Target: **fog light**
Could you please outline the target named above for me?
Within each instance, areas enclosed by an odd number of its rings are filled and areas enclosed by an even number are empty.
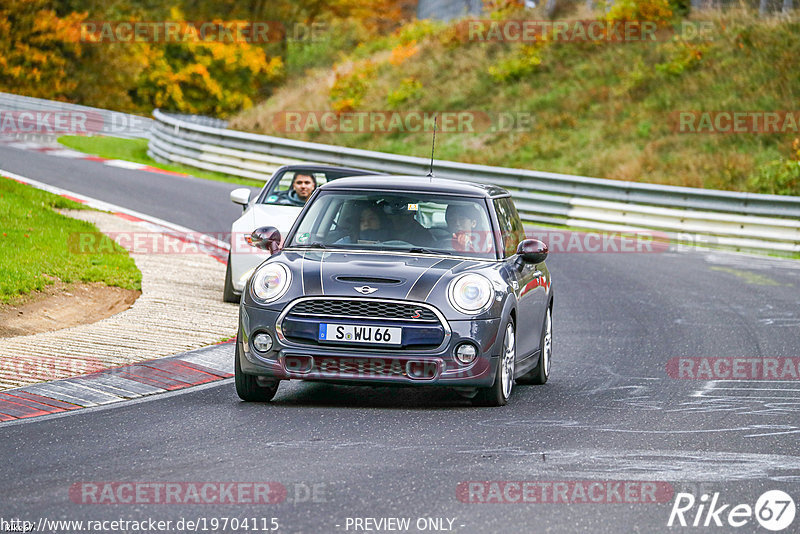
[[[469,343],[462,343],[455,348],[454,354],[457,361],[462,364],[465,365],[472,363],[475,359],[477,355],[477,348],[473,345]]]
[[[271,335],[267,333],[258,333],[253,338],[253,347],[258,351],[263,353],[267,352],[271,350],[273,344],[273,340]]]

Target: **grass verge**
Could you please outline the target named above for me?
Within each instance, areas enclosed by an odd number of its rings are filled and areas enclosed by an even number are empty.
[[[147,153],[148,139],[133,139],[99,136],[62,136],[57,139],[61,144],[74,150],[110,159],[118,159],[147,165],[165,170],[187,174],[198,178],[207,179],[229,183],[251,186],[257,186],[263,183],[259,181],[247,179],[181,165],[160,163],[152,159]]]
[[[70,247],[71,236],[81,233],[97,234],[98,230],[93,224],[66,217],[53,209],[86,209],[83,205],[53,194],[45,192],[0,176],[0,279],[0,304],[14,303],[24,299],[24,295],[41,289],[58,279],[65,283],[80,282],[99,282],[128,289],[141,290],[141,273],[128,253],[118,245],[108,246],[113,252],[76,254]]]

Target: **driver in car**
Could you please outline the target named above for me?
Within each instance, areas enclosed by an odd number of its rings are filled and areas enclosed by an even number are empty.
[[[346,244],[366,242],[371,243],[376,243],[386,239],[386,231],[383,214],[376,205],[365,205],[361,211],[358,218],[358,224],[353,233],[342,238],[335,242],[335,244]]]
[[[318,185],[315,178],[312,174],[307,174],[299,172],[294,177],[291,186],[289,190],[280,195],[281,200],[288,200],[291,204],[301,206],[306,202]]]

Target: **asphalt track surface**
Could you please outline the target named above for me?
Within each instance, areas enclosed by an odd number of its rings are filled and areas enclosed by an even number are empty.
[[[355,532],[353,518],[408,518],[415,533],[418,518],[448,518],[455,532],[766,532],[753,517],[739,529],[725,523],[731,505],[722,514],[723,527],[706,526],[667,527],[674,499],[659,503],[472,503],[459,500],[458,487],[468,481],[631,481],[668,483],[674,493],[718,494],[719,504],[754,504],[764,490],[784,490],[800,505],[800,384],[797,380],[717,382],[671,378],[666,363],[677,357],[728,357],[763,358],[800,356],[800,262],[707,251],[675,251],[649,254],[554,254],[547,260],[555,281],[553,373],[546,386],[516,386],[510,405],[496,409],[474,408],[453,392],[426,388],[366,388],[285,381],[271,404],[240,403],[231,381],[68,415],[0,425],[1,474],[0,515],[4,519],[133,520],[152,519],[278,518],[279,532]],[[205,232],[225,232],[240,210],[227,199],[233,185],[105,167],[97,162],[70,160],[0,147],[0,168]],[[89,504],[69,495],[74,484],[97,482],[277,482],[287,489],[287,498],[278,504]],[[697,504],[684,515],[690,526],[698,509]],[[783,532],[800,531],[800,516]]]

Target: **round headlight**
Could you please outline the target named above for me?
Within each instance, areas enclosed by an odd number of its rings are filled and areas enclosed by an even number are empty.
[[[478,274],[473,273],[463,275],[453,280],[449,285],[448,296],[451,304],[457,310],[463,313],[472,315],[480,313],[484,311],[491,305],[494,295],[494,291],[490,281],[485,277]]]
[[[287,267],[280,263],[268,263],[257,269],[253,276],[251,285],[253,296],[258,300],[264,303],[275,301],[284,295],[290,286],[291,280],[291,273]]]

